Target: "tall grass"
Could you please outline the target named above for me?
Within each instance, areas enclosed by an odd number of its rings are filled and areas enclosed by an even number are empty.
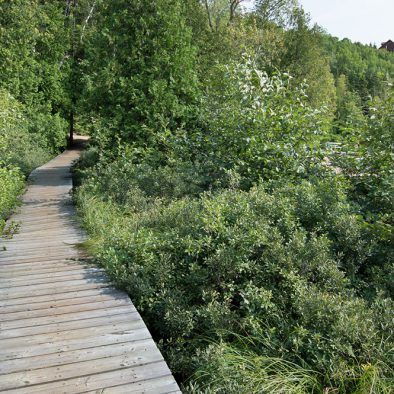
[[[203,356],[204,361],[191,379],[185,391],[191,394],[198,393],[233,394],[245,393],[252,394],[312,394],[316,393],[333,394],[390,394],[394,392],[394,370],[387,365],[381,362],[374,364],[355,364],[351,369],[347,364],[341,372],[334,377],[314,370],[301,360],[297,362],[288,361],[282,358],[265,355],[267,342],[264,337],[256,334],[249,336],[231,335],[237,339],[233,342],[229,343],[222,341],[210,344]]]
[[[252,351],[245,348],[240,348],[230,344],[220,343],[211,348],[215,358],[214,362],[206,364],[205,368],[198,371],[188,389],[189,392],[205,392],[222,394],[229,393],[248,393],[252,394],[265,393],[280,394],[284,393],[293,394],[322,393],[322,388],[319,382],[318,375],[313,371],[296,364],[280,358],[262,356]]]

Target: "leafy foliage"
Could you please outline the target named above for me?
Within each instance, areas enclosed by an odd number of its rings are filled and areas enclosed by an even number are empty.
[[[383,82],[391,73],[391,57],[370,48],[333,39],[316,27],[311,27],[307,15],[292,1],[260,1],[252,14],[232,13],[231,5],[239,2],[193,0],[146,3],[122,1],[111,3],[100,2],[86,45],[83,66],[84,89],[81,110],[85,111],[84,126],[92,132],[92,146],[75,169],[80,185],[76,197],[83,221],[93,239],[87,245],[116,282],[130,294],[187,392],[240,393],[244,392],[345,393],[379,392],[388,394],[393,383],[392,214],[392,112],[393,104]],[[358,53],[368,65],[351,67],[353,53]],[[366,93],[376,97],[367,107]]]
[[[202,133],[194,132],[190,140],[197,142],[192,145],[190,155],[200,154],[200,160],[222,170],[234,170],[239,173],[244,182],[254,182],[260,179],[273,180],[279,177],[302,177],[317,171],[321,160],[320,140],[327,131],[325,120],[325,108],[314,109],[310,106],[303,86],[293,86],[290,76],[278,74],[271,77],[265,72],[260,70],[253,60],[247,57],[240,62],[218,67],[214,71],[208,85],[206,97],[201,106]]]
[[[336,79],[342,75],[346,76],[349,86],[349,90],[357,94],[364,104],[368,101],[369,97],[382,96],[386,89],[386,82],[394,77],[394,54],[384,50],[378,50],[374,47],[370,46],[366,46],[359,43],[353,43],[347,39],[342,40],[326,35],[322,35],[322,42],[324,50],[329,56],[331,69]]]
[[[161,0],[153,2],[138,1],[132,2],[124,0],[115,2],[100,2],[99,6],[96,33],[92,35],[91,41],[86,50],[86,67],[95,69],[94,73],[87,73],[86,101],[94,116],[103,117],[107,127],[110,143],[113,144],[115,135],[125,142],[139,143],[143,145],[158,145],[158,136],[164,135],[180,126],[191,117],[197,82],[194,71],[194,50],[191,44],[190,29],[186,26],[182,2],[177,0]]]
[[[54,152],[65,144],[65,125],[61,118],[67,102],[67,94],[64,83],[67,70],[67,66],[62,66],[67,49],[68,42],[65,40],[63,8],[62,2],[44,3],[34,0],[18,0],[10,2],[0,1],[0,54],[0,86],[5,89],[20,102],[24,105],[23,111],[28,118],[28,128],[33,137],[39,144],[43,143],[50,150]]]
[[[17,169],[7,168],[0,161],[0,185],[2,186],[0,189],[0,233],[1,235],[5,226],[5,220],[13,207],[17,204],[17,196],[23,191],[24,183],[22,175]]]
[[[369,305],[352,290],[352,282],[358,280],[354,265],[362,265],[369,248],[359,250],[354,262],[345,258],[349,244],[356,239],[355,249],[368,241],[360,233],[362,227],[345,202],[339,185],[331,182],[303,183],[300,187],[288,186],[268,191],[262,185],[247,192],[227,190],[215,195],[205,194],[195,201],[186,198],[167,202],[149,198],[144,191],[135,187],[127,193],[127,200],[123,208],[113,203],[114,183],[110,181],[112,173],[109,169],[107,177],[101,172],[101,180],[95,177],[80,190],[79,199],[85,222],[95,239],[95,253],[116,281],[129,292],[157,337],[164,339],[163,346],[174,370],[179,373],[187,374],[202,363],[201,354],[206,342],[199,335],[223,336],[221,330],[253,333],[259,326],[266,335],[264,357],[278,357],[296,364],[302,360],[318,372],[316,380],[334,387],[354,387],[354,378],[360,375],[359,365],[369,363],[373,365],[382,361],[391,364],[390,326],[385,323],[393,311],[390,300],[381,296],[386,311]],[[93,190],[96,195],[106,196],[106,202],[91,196]],[[388,378],[390,368],[381,371]],[[340,245],[334,241],[342,237]],[[223,338],[232,338],[230,333]]]
[[[360,208],[360,213],[366,220],[365,231],[369,233],[369,237],[372,241],[370,255],[363,270],[365,274],[365,282],[380,283],[393,295],[394,262],[392,250],[394,219],[393,215],[394,197],[394,149],[393,145],[394,137],[394,105],[392,85],[390,87],[385,100],[377,99],[370,103],[369,112],[370,114],[361,128],[352,131],[344,141],[340,155],[334,155],[333,162],[341,168],[350,185],[350,197]]]
[[[29,127],[29,122],[23,110],[25,108],[19,103],[6,91],[0,89],[0,159],[3,164],[11,165],[20,168],[25,175],[29,174],[31,170],[47,160],[50,156],[45,146],[40,146],[39,142],[32,139],[28,129]]]
[[[63,1],[44,2],[36,0],[16,0],[14,1],[0,1],[0,169],[1,173],[0,186],[0,220],[4,220],[17,202],[17,195],[22,191],[24,178],[34,168],[46,161],[49,157],[63,148],[66,142],[66,122],[64,118],[68,110],[69,102],[69,95],[67,83],[69,69],[67,60],[68,44]]]

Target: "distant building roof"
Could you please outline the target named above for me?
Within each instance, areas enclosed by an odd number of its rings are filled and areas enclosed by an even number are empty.
[[[383,42],[380,48],[381,49],[385,49],[389,51],[394,51],[394,42],[391,40],[386,41],[388,42]]]

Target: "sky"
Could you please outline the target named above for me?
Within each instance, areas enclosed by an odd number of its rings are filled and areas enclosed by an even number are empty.
[[[360,42],[365,44],[374,43],[379,46],[381,43],[390,39],[394,41],[394,0],[298,0],[308,14],[309,13],[313,23],[316,23],[325,29],[328,33],[341,39],[346,38],[356,42]],[[252,3],[252,0],[247,0],[248,3]]]
[[[373,43],[379,44],[390,39],[394,40],[394,0],[299,0],[306,12],[310,13],[312,21],[317,23],[328,31],[332,35],[342,38],[346,38],[366,44]]]

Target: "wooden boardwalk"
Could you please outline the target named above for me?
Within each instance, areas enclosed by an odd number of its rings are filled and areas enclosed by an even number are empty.
[[[78,228],[70,196],[71,186],[70,165],[80,154],[80,150],[69,150],[33,172],[21,207],[11,220],[21,224],[18,232],[11,239],[0,239],[0,393],[180,393],[178,386],[143,321],[126,294],[116,290],[111,286],[103,271],[89,264],[87,259],[75,245],[84,239],[84,233]]]

